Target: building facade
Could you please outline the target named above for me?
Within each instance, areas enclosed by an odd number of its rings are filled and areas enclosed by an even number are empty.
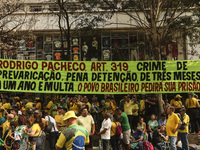
[[[14,13],[15,16],[20,18],[25,15],[29,22],[24,24],[20,29],[20,31],[25,33],[16,38],[19,42],[18,48],[14,50],[1,50],[1,58],[11,58],[11,54],[13,59],[34,60],[65,60],[64,58],[70,55],[70,60],[75,61],[88,61],[92,60],[113,61],[129,61],[152,60],[152,53],[146,49],[145,36],[142,31],[134,27],[135,22],[128,16],[120,12],[116,12],[111,18],[94,29],[87,32],[81,31],[76,28],[76,23],[71,25],[70,40],[70,45],[65,37],[61,41],[60,29],[58,23],[58,16],[56,15],[59,11],[58,7],[55,5],[55,1],[51,0],[25,0],[25,1],[20,10]],[[171,41],[163,43],[161,50],[161,58],[164,60],[178,60],[187,59],[187,47],[183,39],[179,39],[175,37]],[[73,14],[70,19],[72,23],[74,21]],[[62,22],[63,26],[66,22]],[[181,35],[178,33],[177,37]]]

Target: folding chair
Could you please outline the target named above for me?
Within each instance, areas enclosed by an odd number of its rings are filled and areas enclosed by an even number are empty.
[[[162,150],[171,150],[170,146],[170,142],[166,142],[165,142],[163,147],[162,145]]]

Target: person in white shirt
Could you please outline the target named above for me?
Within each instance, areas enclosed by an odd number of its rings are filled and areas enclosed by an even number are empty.
[[[56,126],[56,122],[55,119],[46,112],[44,115],[45,115],[45,121],[46,125],[45,126],[47,127],[49,123],[49,122],[53,123],[53,125],[50,133],[49,134],[49,139],[48,142],[49,140],[49,145],[51,149],[51,150],[55,150],[56,143],[59,136],[59,131]]]
[[[100,135],[103,142],[103,150],[109,150],[110,133],[111,127],[111,122],[110,115],[107,111],[104,115],[104,120],[103,120],[101,128],[99,133],[97,134]]]

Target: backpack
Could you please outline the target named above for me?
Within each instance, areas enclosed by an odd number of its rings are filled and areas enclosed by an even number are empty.
[[[143,141],[143,150],[154,150],[154,149],[153,145],[149,142],[147,141]]]
[[[116,135],[119,136],[122,134],[122,129],[120,125],[115,123],[116,125]]]
[[[190,145],[189,148],[191,150],[197,150],[197,145]]]
[[[122,133],[122,129],[120,125],[115,122],[114,122],[116,126],[116,132],[115,132],[112,130],[113,133],[115,133],[115,135],[120,136]]]
[[[55,131],[54,122],[53,124],[50,120],[50,117],[48,115],[48,126],[47,126],[45,131],[48,133],[50,133],[52,129],[53,126]]]

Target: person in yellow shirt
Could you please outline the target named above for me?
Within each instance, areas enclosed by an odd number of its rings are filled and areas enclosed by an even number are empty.
[[[175,113],[179,113],[181,108],[182,108],[182,101],[181,100],[182,96],[178,94],[177,94],[175,98],[175,102],[174,100],[171,106],[174,106],[175,110]]]
[[[40,135],[41,131],[43,128],[43,124],[40,113],[38,113],[34,112],[30,118],[31,121],[33,121],[29,127],[25,132],[26,134],[27,132],[28,138],[28,150],[32,144],[32,150],[35,150],[39,148],[40,146],[41,148],[41,139]]]
[[[87,104],[89,108],[88,111],[91,112],[91,105],[89,101],[88,100],[87,96],[84,96],[83,100],[83,104],[82,108],[84,108]]]
[[[17,97],[14,97],[14,102],[15,106],[19,111],[20,107],[20,99],[17,95]]]
[[[109,112],[112,114],[114,114],[115,110],[115,107],[109,96],[106,97],[106,102],[105,103],[109,109]]]
[[[113,104],[114,109],[113,107],[114,111],[117,107],[117,105],[114,97],[111,97],[111,101]]]
[[[144,117],[144,120],[146,120],[145,111],[145,105],[146,99],[147,101],[145,94],[144,96],[143,94],[142,99],[140,102],[140,108],[139,106],[140,115],[143,119]]]
[[[86,106],[80,111],[82,111],[81,114],[76,121],[77,124],[81,126],[85,127],[88,132],[89,136],[89,140],[90,140],[89,144],[85,146],[85,149],[88,150],[92,150],[93,145],[92,140],[93,142],[93,136],[95,133],[95,124],[94,120],[92,116],[88,114],[88,106]]]
[[[23,115],[27,114],[26,113],[25,102],[23,102],[22,105],[21,109],[20,109]]]
[[[61,133],[58,140],[57,141],[56,146],[56,150],[61,150],[64,146],[67,150],[78,149],[76,148],[83,150],[85,145],[87,145],[89,142],[89,134],[85,127],[81,126],[76,124],[76,121],[78,117],[76,116],[74,111],[68,111],[63,118],[64,122],[65,121],[67,128],[64,129]]]
[[[31,100],[27,102],[25,106],[26,110],[29,110],[33,108],[34,104],[32,101],[33,100]]]
[[[120,139],[118,135],[116,135],[116,129],[117,125],[121,125],[119,121],[118,123],[116,120],[120,120],[119,119],[115,113],[113,116],[113,122],[112,120],[111,125],[110,136],[111,136],[110,140],[111,146],[113,150],[118,150],[119,149],[119,145],[118,142]]]
[[[129,100],[131,99],[130,98],[126,96],[125,97],[124,102],[125,100],[124,107],[124,111],[128,117],[129,123],[131,127],[132,130],[133,128],[133,123],[132,125],[133,119],[133,108],[134,102]]]
[[[2,137],[4,136],[5,132],[9,129],[10,123],[12,120],[13,122],[14,115],[12,114],[8,114],[7,117],[7,119],[5,123],[4,122],[2,126],[3,130]]]
[[[76,98],[71,98],[68,102],[70,112],[71,111],[73,111],[77,114],[79,111],[81,107],[81,105],[77,100]]]
[[[189,94],[189,98],[187,99],[186,100],[185,104],[187,109],[189,110],[187,112],[190,118],[191,122],[191,133],[196,133],[194,132],[198,133],[199,131],[198,125],[199,109],[198,111],[199,105],[198,100],[193,96],[196,95],[192,92],[190,93]]]
[[[62,132],[61,128],[62,130],[61,125],[63,116],[62,111],[64,110],[60,107],[58,107],[58,112],[57,116],[56,114],[54,118],[56,122],[56,126],[60,132],[61,130]]]
[[[36,106],[35,106],[37,109],[38,110],[42,111],[41,110],[42,106],[41,101],[39,97],[36,97],[35,100]]]
[[[172,106],[176,98],[176,94],[173,99],[170,101],[170,105]]]
[[[189,117],[186,113],[185,107],[184,109],[183,107],[180,111],[181,117],[181,121],[178,132],[179,132],[179,136],[181,137],[182,147],[184,150],[189,150],[189,144],[188,140],[189,126],[190,119]]]
[[[50,98],[51,97],[47,97],[46,99],[47,103],[45,110],[45,112],[48,112],[48,114],[51,114],[51,110],[53,103]]]
[[[64,122],[63,118],[65,114],[68,110],[67,108],[62,108],[61,114],[63,115],[61,123],[62,124],[58,126],[62,129],[60,130],[63,131],[66,127],[65,120]]]
[[[175,109],[173,106],[169,106],[167,110],[168,115],[168,119],[166,124],[166,128],[167,136],[169,136],[169,138],[171,150],[176,150],[176,146],[177,136],[178,132],[177,131],[180,120],[178,116],[176,116],[178,115],[174,113]]]
[[[5,117],[7,112],[6,110],[11,110],[12,109],[11,105],[8,101],[8,98],[3,98],[2,101],[2,105],[0,106],[0,110],[2,117]]]

